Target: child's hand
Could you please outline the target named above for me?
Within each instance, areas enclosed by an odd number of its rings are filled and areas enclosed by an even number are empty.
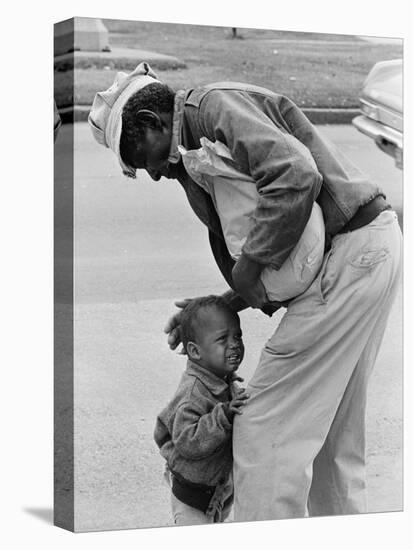
[[[242,415],[242,409],[245,405],[247,400],[248,400],[249,396],[244,388],[242,388],[237,391],[237,393],[229,403],[228,408],[231,419],[236,414]]]

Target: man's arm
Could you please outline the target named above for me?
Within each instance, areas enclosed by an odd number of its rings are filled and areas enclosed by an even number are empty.
[[[238,312],[250,306],[262,308],[262,305],[267,302],[267,297],[263,286],[258,279],[259,274],[264,266],[261,264],[255,264],[254,260],[247,259],[245,255],[242,256],[242,261],[238,262],[234,271],[235,262],[230,256],[224,240],[210,231],[209,234],[210,245],[216,262],[222,274],[231,288],[238,291],[238,293],[232,292],[225,293],[224,297],[232,309]],[[243,275],[251,276],[253,272],[255,276],[254,281],[251,285],[249,278],[245,283],[245,278],[242,278]]]
[[[252,261],[263,266],[270,265],[276,269],[280,268],[300,238],[311,213],[312,206],[321,188],[322,179],[308,149],[275,120],[275,114],[270,116],[272,107],[269,96],[265,106],[260,104],[260,96],[234,90],[218,90],[209,91],[203,99],[199,111],[199,123],[202,131],[211,141],[219,140],[227,145],[235,161],[242,171],[252,176],[255,181],[259,195],[258,202],[251,221],[251,228],[243,248],[243,255]],[[277,106],[274,102],[274,113]]]
[[[243,310],[248,308],[249,306],[245,301],[238,293],[231,289],[221,295],[222,297],[233,311],[237,312],[237,313]]]

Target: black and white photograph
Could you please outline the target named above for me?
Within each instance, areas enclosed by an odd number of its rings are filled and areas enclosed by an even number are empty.
[[[54,25],[55,182],[55,523],[74,532],[364,514],[402,510],[402,310],[403,40],[399,38],[74,17]]]
[[[74,0],[69,4],[12,3],[5,12],[2,45],[3,198],[2,341],[2,547],[21,549],[40,544],[44,548],[193,549],[275,547],[326,550],[405,548],[411,522],[410,425],[410,197],[409,110],[411,60],[407,3],[296,1],[281,4],[260,0],[252,3],[180,0],[136,3]]]

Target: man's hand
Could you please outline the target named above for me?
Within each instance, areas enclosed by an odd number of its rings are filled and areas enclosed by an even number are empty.
[[[180,327],[180,322],[182,311],[179,311],[169,318],[165,327],[164,331],[168,336],[167,341],[169,346],[171,350],[175,350],[181,342]],[[186,299],[175,302],[175,305],[182,310],[193,300],[191,299]],[[186,353],[183,349],[180,353],[186,356]]]
[[[253,308],[261,308],[268,300],[264,286],[259,277],[264,266],[255,262],[242,254],[241,256],[233,267],[232,274],[233,282],[236,290],[243,299]]]

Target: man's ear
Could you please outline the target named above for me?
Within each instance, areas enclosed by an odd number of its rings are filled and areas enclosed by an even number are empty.
[[[137,112],[136,117],[136,122],[141,125],[151,128],[159,130],[163,129],[162,128],[162,122],[159,116],[154,112],[146,109],[142,109]]]
[[[186,350],[189,358],[193,360],[199,360],[200,358],[200,353],[199,348],[197,344],[193,342],[188,342],[186,346]]]

